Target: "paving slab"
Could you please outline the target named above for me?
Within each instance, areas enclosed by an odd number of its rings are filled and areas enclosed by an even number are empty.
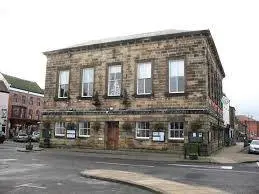
[[[130,185],[139,187],[147,189],[156,193],[167,194],[220,194],[224,194],[228,192],[212,188],[200,186],[189,185],[172,181],[162,179],[147,175],[139,173],[124,171],[114,170],[96,169],[94,170],[86,170],[81,172],[81,175],[85,177],[115,182],[125,183]]]

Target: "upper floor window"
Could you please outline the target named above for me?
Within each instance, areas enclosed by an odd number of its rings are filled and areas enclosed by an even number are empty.
[[[90,122],[85,121],[83,122],[79,122],[79,137],[90,137]]]
[[[136,138],[143,139],[149,139],[149,130],[150,132],[149,122],[137,122],[136,125]]]
[[[68,97],[68,93],[69,79],[69,71],[67,70],[65,71],[60,71],[59,74],[59,83],[58,94],[58,98],[66,98]]]
[[[172,139],[183,139],[184,137],[184,126],[183,122],[172,122],[170,123],[169,124],[169,128],[168,132],[169,132],[168,136],[170,136],[167,138]]]
[[[55,136],[57,136],[64,137],[66,132],[65,123],[63,122],[56,122],[55,125]]]
[[[92,97],[93,95],[93,90],[94,74],[94,69],[92,68],[85,68],[87,69],[83,69],[82,82],[82,97]]]
[[[22,103],[25,104],[26,102],[26,96],[22,96]]]
[[[109,66],[108,79],[108,96],[120,96],[121,92],[121,80],[122,76],[121,69],[121,65],[112,65],[114,66]]]
[[[29,104],[32,105],[33,105],[33,97],[30,97]]]
[[[16,94],[13,95],[13,100],[14,102],[18,102],[18,95]]]
[[[146,62],[148,63],[142,63],[138,64],[137,75],[137,93],[138,95],[147,94],[151,94],[152,92],[152,87],[151,70],[151,62]]]
[[[184,68],[184,60],[169,60],[169,93],[180,93],[184,92],[185,85]]]
[[[37,105],[40,106],[41,105],[41,101],[39,97],[37,100]]]

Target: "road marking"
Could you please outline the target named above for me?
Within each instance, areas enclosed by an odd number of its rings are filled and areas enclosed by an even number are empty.
[[[209,171],[207,170],[222,172],[228,172],[243,173],[258,174],[259,174],[259,172],[247,171],[239,171],[235,170],[227,171],[223,169],[211,169],[197,168],[192,168],[190,169],[197,170],[204,170]]]
[[[256,162],[256,163],[259,168],[259,162]]]
[[[131,164],[117,163],[102,162],[97,162],[95,163],[101,164],[116,165],[124,166],[128,166],[143,167],[147,167],[152,168],[156,166],[146,165],[135,165]]]
[[[222,166],[219,168],[226,170],[232,170],[234,168],[231,166]]]
[[[216,166],[200,165],[191,165],[187,164],[189,165],[185,164],[169,164],[167,165],[172,166],[187,167],[198,168],[213,169],[219,169],[230,170],[234,168],[231,166]]]
[[[31,183],[26,183],[28,184],[24,184],[16,186],[16,188],[23,187],[28,187],[42,189],[46,189],[46,187],[45,187],[34,185]]]
[[[0,162],[5,162],[12,161],[16,161],[18,159],[0,159]]]

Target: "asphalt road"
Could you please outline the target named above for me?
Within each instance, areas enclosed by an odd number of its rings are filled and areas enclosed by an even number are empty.
[[[10,143],[0,144],[0,193],[150,193],[150,192],[122,184],[112,183],[84,178],[79,176],[79,172],[85,169],[110,169],[123,170],[135,172],[139,172],[166,179],[193,185],[203,185],[227,191],[231,193],[259,193],[259,168],[256,163],[246,164],[221,165],[201,164],[185,164],[150,161],[106,158],[107,154],[102,154],[70,152],[59,150],[52,150],[28,153],[17,152],[15,147],[23,144]]]

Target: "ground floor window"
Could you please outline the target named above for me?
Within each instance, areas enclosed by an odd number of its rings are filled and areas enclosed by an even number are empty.
[[[150,132],[149,122],[137,122],[136,125],[136,138],[141,139],[149,139],[149,130]]]
[[[86,121],[82,121],[84,122],[79,122],[79,137],[90,137],[90,122]]]
[[[65,123],[63,122],[56,122],[55,125],[55,136],[64,137],[65,135],[66,128],[65,127]]]
[[[184,139],[184,123],[182,122],[173,122],[169,123],[169,130],[168,128],[169,135],[168,135],[169,137],[167,138],[172,139]]]

